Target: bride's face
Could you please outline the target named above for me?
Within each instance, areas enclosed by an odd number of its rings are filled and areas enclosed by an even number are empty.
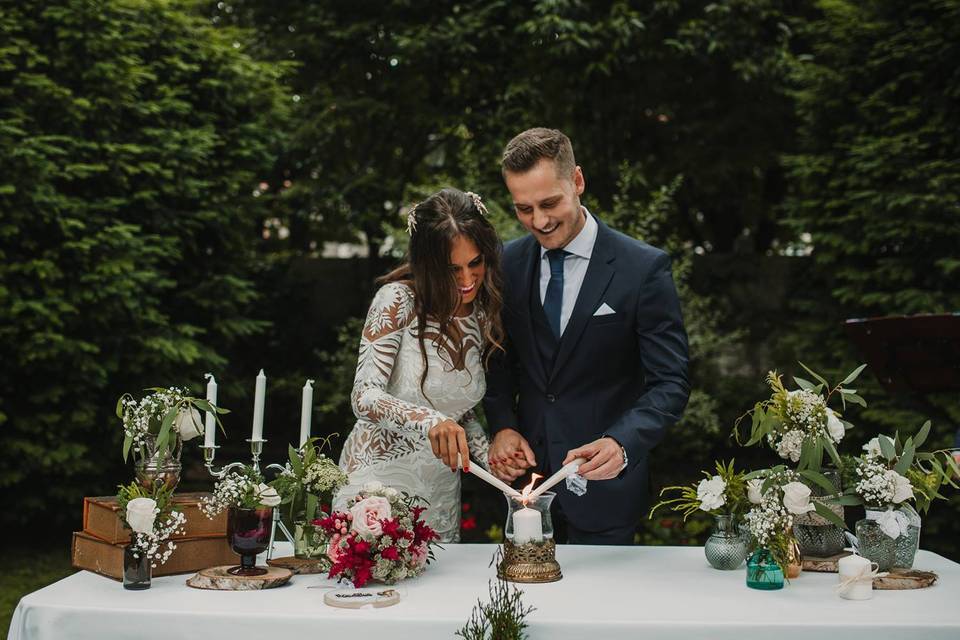
[[[485,266],[483,256],[473,241],[462,235],[456,237],[452,243],[450,255],[450,268],[455,278],[461,299],[459,312],[469,312],[472,304],[483,282],[485,274]]]

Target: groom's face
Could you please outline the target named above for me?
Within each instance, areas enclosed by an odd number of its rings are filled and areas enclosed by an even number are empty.
[[[534,167],[523,173],[505,172],[505,183],[513,199],[516,215],[520,221],[545,249],[563,248],[581,231],[585,221],[579,199],[584,189],[584,179],[581,169],[578,165],[570,175],[558,175],[554,161],[542,158]]]

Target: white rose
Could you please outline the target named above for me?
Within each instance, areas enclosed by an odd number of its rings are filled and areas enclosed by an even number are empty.
[[[203,427],[201,414],[193,407],[185,407],[180,410],[175,419],[174,424],[174,428],[179,434],[182,441],[188,441],[198,436],[203,434]]]
[[[281,502],[281,498],[275,489],[263,483],[260,483],[257,489],[257,497],[260,504],[267,507],[273,507],[278,506]]]
[[[874,437],[865,445],[863,445],[863,449],[868,457],[878,457],[882,456],[882,451],[880,447],[878,438]]]
[[[887,481],[893,483],[894,489],[894,494],[892,500],[895,503],[900,503],[906,500],[914,497],[912,486],[908,479],[894,470],[886,470],[885,477]]]
[[[761,488],[763,483],[762,479],[757,478],[748,481],[747,486],[748,499],[753,504],[760,504],[763,499]]]
[[[384,486],[381,482],[377,481],[371,481],[364,484],[361,488],[361,492],[366,493],[378,493],[384,490]]]
[[[811,489],[805,485],[799,482],[790,482],[783,486],[784,497],[783,504],[789,513],[796,515],[802,514],[816,509],[810,501]]]
[[[839,443],[845,434],[845,428],[843,424],[831,409],[827,408],[826,410],[827,416],[827,430],[834,443]]]
[[[126,520],[131,529],[137,533],[152,533],[154,524],[157,513],[156,505],[156,501],[150,498],[140,497],[132,499],[128,502],[126,510]]]
[[[700,508],[705,511],[709,511],[717,509],[725,504],[725,500],[724,493],[727,485],[719,475],[715,475],[710,480],[704,479],[698,484],[697,491],[697,497],[701,504]]]

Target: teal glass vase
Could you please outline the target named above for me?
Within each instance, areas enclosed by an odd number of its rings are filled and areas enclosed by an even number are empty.
[[[747,562],[746,583],[747,587],[760,590],[774,590],[784,588],[784,576],[783,572],[768,549],[759,548],[751,555]]]

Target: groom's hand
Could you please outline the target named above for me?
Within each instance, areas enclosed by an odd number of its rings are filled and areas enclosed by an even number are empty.
[[[587,462],[580,465],[577,473],[587,480],[605,480],[617,477],[623,468],[624,464],[623,452],[619,443],[611,437],[603,437],[599,439],[568,452],[563,462],[564,466],[579,457],[587,458]]]
[[[488,455],[488,459],[492,472],[503,480],[512,481],[524,474],[527,469],[536,465],[536,459],[528,443],[519,432],[513,429],[507,428],[497,432],[491,443]]]
[[[461,458],[464,470],[468,472],[470,456],[464,428],[452,420],[448,419],[435,425],[428,431],[428,435],[434,455],[442,460],[445,465],[450,467],[453,472],[458,471],[458,453]]]

